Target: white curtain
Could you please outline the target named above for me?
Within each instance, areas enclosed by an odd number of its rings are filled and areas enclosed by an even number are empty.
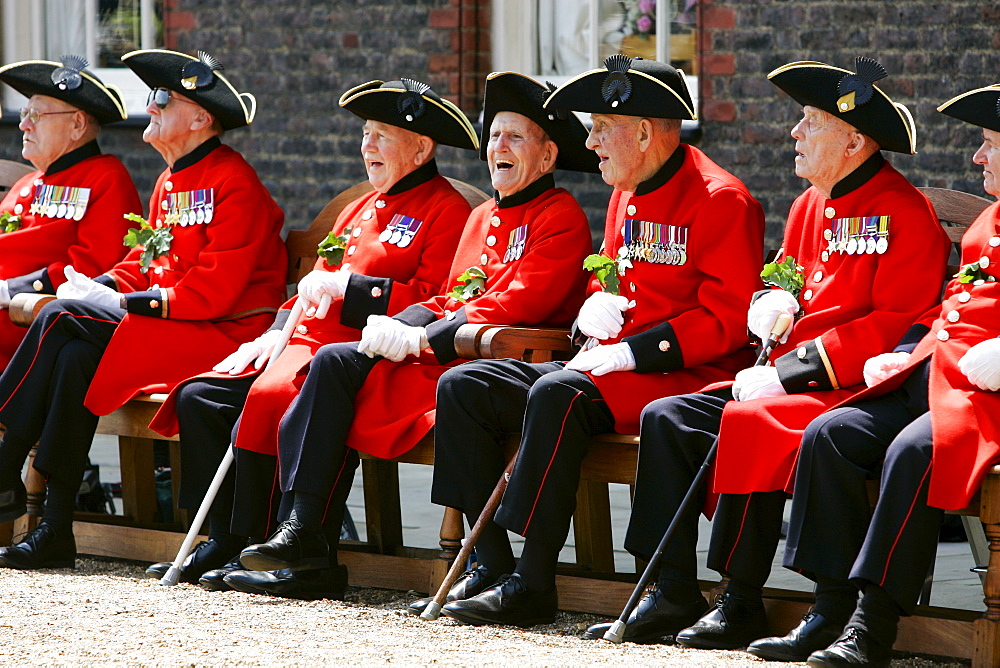
[[[45,0],[45,27],[46,41],[45,54],[48,59],[58,61],[63,54],[74,54],[83,56],[87,55],[86,26],[86,15],[88,3],[81,0]]]
[[[600,59],[620,50],[624,15],[621,1],[615,0],[535,0],[538,31],[536,72],[542,75],[555,76],[573,76],[601,64],[590,61],[590,2],[599,2],[600,30]]]

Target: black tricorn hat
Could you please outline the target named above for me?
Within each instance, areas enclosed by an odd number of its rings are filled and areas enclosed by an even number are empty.
[[[222,73],[223,67],[219,61],[201,50],[196,57],[170,50],[150,49],[133,51],[122,56],[121,60],[150,88],[165,88],[182,95],[198,104],[211,113],[221,124],[224,129],[229,130],[249,125],[253,120],[256,110],[256,100],[251,93],[239,93]]]
[[[1000,83],[972,90],[959,95],[946,102],[937,108],[939,112],[980,127],[995,131],[1000,132]]]
[[[892,101],[874,82],[887,76],[885,69],[876,60],[859,55],[856,59],[856,72],[813,61],[803,61],[790,63],[776,69],[767,76],[769,80],[803,106],[809,105],[827,112],[844,121],[876,141],[882,149],[907,154],[916,153],[916,131],[910,111],[903,105]]]
[[[551,83],[549,88],[526,76],[511,72],[494,72],[487,77],[485,89],[482,137],[480,147],[480,159],[486,160],[486,148],[492,122],[496,114],[503,111],[509,111],[525,116],[542,128],[558,148],[556,168],[566,170],[597,173],[599,169],[599,160],[596,153],[585,146],[588,130],[572,111],[544,109],[544,102],[556,88]]]
[[[475,130],[463,112],[451,102],[443,99],[427,84],[406,78],[400,80],[387,82],[375,80],[357,86],[345,92],[339,100],[339,105],[363,119],[385,123],[424,135],[439,143],[476,151],[479,147]]]
[[[546,110],[563,109],[602,114],[613,114],[643,117],[697,120],[697,115],[682,71],[660,62],[616,54],[605,59],[603,67],[580,74],[562,85],[545,101]]]
[[[60,62],[35,60],[13,63],[0,68],[0,80],[9,85],[22,95],[29,98],[33,95],[39,94],[59,99],[93,115],[101,125],[123,120],[127,118],[125,103],[121,91],[113,85],[105,84],[87,69],[88,63],[84,58],[73,55],[63,55]]]

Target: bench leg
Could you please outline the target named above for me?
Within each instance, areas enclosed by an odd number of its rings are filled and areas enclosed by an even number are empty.
[[[989,552],[988,569],[984,581],[984,600],[987,609],[983,616],[976,620],[973,625],[974,634],[973,667],[1000,666],[1000,476],[989,474],[982,487],[980,516],[988,543]]]
[[[380,554],[394,554],[403,545],[402,526],[399,490],[398,464],[392,461],[363,459],[362,467],[368,543],[374,546]]]
[[[615,568],[614,563],[608,483],[596,481],[581,481],[577,494],[577,507],[573,517],[577,565],[582,569],[601,572],[614,572]]]
[[[180,441],[167,441],[169,449],[169,459],[171,470],[172,507],[173,521],[181,526],[187,527],[189,526],[187,510],[179,508],[178,503],[180,494],[181,468]]]
[[[119,455],[122,483],[123,515],[138,524],[151,524],[155,521],[158,508],[156,492],[154,464],[153,439],[119,436]]]

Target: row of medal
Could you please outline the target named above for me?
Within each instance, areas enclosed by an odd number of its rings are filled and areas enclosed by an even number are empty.
[[[890,216],[871,216],[831,219],[830,228],[824,229],[824,238],[828,243],[826,251],[830,253],[844,253],[854,255],[884,253],[888,250],[888,232]]]
[[[634,219],[625,219],[623,232],[624,244],[619,250],[619,257],[623,259],[648,262],[659,264],[684,265],[687,260],[688,227],[656,223]]]
[[[89,188],[40,184],[36,186],[35,195],[29,210],[32,214],[40,215],[50,218],[72,219],[78,221],[82,219],[88,205],[90,192]]]
[[[401,214],[395,214],[386,228],[379,234],[379,242],[395,245],[400,248],[406,248],[412,241],[414,237],[424,222]]]
[[[214,189],[209,188],[191,191],[167,193],[161,205],[166,212],[165,219],[165,225],[179,225],[184,226],[210,223],[214,216]]]
[[[526,224],[517,228],[510,232],[508,244],[503,260],[505,263],[514,261],[520,259],[523,255],[528,234],[528,225]]]

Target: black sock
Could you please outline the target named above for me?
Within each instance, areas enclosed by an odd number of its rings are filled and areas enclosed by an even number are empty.
[[[320,531],[326,509],[326,499],[318,495],[295,491],[292,501],[292,508],[289,519],[297,521],[305,528]]]
[[[884,589],[870,583],[864,586],[863,594],[853,615],[848,625],[864,629],[868,631],[872,640],[883,646],[886,650],[890,649],[896,638],[899,618],[902,611],[898,605]]]
[[[53,478],[47,483],[46,496],[43,512],[42,521],[53,527],[58,535],[66,537],[72,534],[72,526],[76,497],[79,491],[79,484],[72,486],[64,483]]]
[[[506,530],[490,520],[485,526],[475,546],[476,555],[478,564],[485,567],[494,578],[514,572],[515,562],[511,546]],[[469,520],[474,522],[476,518]]]
[[[9,489],[16,486],[21,479],[22,469],[33,445],[24,441],[9,433],[5,433],[0,441],[0,491]]]
[[[854,585],[849,582],[823,576],[817,576],[816,602],[813,611],[833,623],[842,627],[846,625],[857,605],[858,593]]]
[[[556,567],[561,545],[549,544],[539,540],[527,539],[515,572],[520,574],[528,589],[535,592],[546,592],[554,588]]]
[[[698,581],[687,577],[680,577],[677,573],[661,571],[658,583],[660,590],[667,601],[680,605],[692,603],[703,598]]]
[[[743,582],[733,577],[729,582],[725,591],[736,597],[751,601],[761,601],[762,597],[762,587],[751,585]]]

